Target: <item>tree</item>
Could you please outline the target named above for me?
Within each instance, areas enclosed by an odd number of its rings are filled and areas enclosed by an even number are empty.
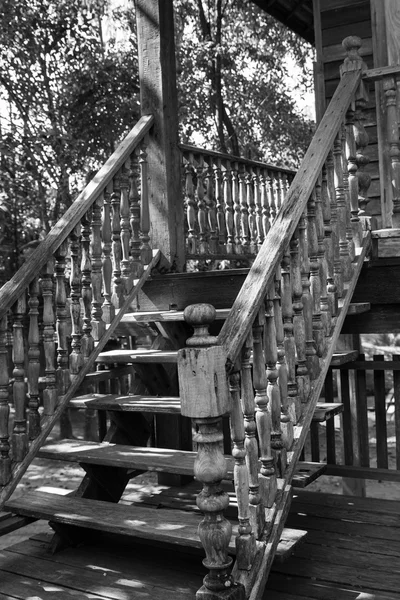
[[[291,56],[300,73],[299,92],[312,85],[312,77],[306,66],[312,52],[311,47],[252,3],[242,0],[183,0],[176,3],[176,22],[179,72],[178,85],[180,96],[180,113],[183,142],[195,143],[200,133],[204,141],[217,150],[287,165],[297,165],[308,143],[312,130],[312,124],[299,113],[285,83],[290,76],[287,55]]]

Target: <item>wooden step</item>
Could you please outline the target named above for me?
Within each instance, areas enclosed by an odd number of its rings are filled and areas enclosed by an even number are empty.
[[[343,412],[343,403],[321,403],[317,403],[314,413],[313,418],[313,422],[323,422],[327,421],[334,416]]]
[[[371,309],[371,304],[368,302],[359,302],[355,303],[351,303],[347,311],[347,316],[355,315],[360,314],[367,312]]]
[[[192,476],[197,452],[160,448],[144,447],[75,440],[63,440],[57,443],[45,445],[40,450],[38,455],[43,458],[86,464],[90,464],[119,467],[131,470],[153,471]],[[292,483],[293,487],[305,487],[319,476],[326,468],[326,463],[299,462]],[[228,469],[226,479],[233,480],[234,458],[229,455],[225,455]]]
[[[150,412],[156,414],[162,413],[175,414],[180,414],[181,410],[180,397],[170,397],[148,396],[136,395],[120,396],[113,394],[97,394],[93,393],[80,396],[73,399],[69,404],[76,408],[88,408],[98,410],[118,411],[129,412]]]
[[[143,364],[166,363],[177,364],[177,351],[151,350],[153,349],[145,350],[118,349],[100,353],[96,360],[100,363],[110,364],[119,363]],[[343,352],[334,353],[331,362],[331,366],[336,367],[348,362],[355,360],[358,356],[358,351],[347,351]]]
[[[203,516],[195,512],[145,507],[120,504],[35,491],[10,500],[6,504],[6,508],[13,513],[31,518],[49,520],[64,524],[134,537],[140,539],[154,540],[155,544],[162,542],[170,544],[202,549],[202,545],[198,536],[198,525]],[[304,538],[306,532],[294,529],[285,531],[281,537],[283,542],[281,552],[285,557],[291,552],[296,544]],[[235,538],[237,534],[238,522],[232,522],[232,536],[229,548],[230,553],[236,554]]]
[[[172,310],[167,311],[151,311],[130,313],[126,313],[121,319],[120,324],[148,323],[155,322],[180,322],[184,321],[184,311]],[[225,320],[228,316],[230,312],[230,307],[225,309],[216,309],[216,320]]]

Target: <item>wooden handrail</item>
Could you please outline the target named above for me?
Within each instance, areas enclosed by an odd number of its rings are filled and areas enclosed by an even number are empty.
[[[372,69],[368,69],[363,72],[363,79],[370,81],[379,81],[387,77],[394,77],[400,75],[400,65],[395,65],[391,66],[380,67]]]
[[[250,330],[268,288],[271,284],[288,242],[292,237],[314,187],[355,92],[361,80],[361,69],[344,73],[332,99],[321,121],[300,167],[291,185],[285,202],[278,214],[274,224],[264,242],[234,303],[229,316],[225,322],[218,337],[218,344],[223,346],[227,354],[228,365],[234,364]]]
[[[180,151],[195,154],[206,155],[223,160],[227,160],[233,163],[236,162],[253,167],[257,167],[267,169],[274,172],[281,172],[290,175],[295,175],[296,171],[285,167],[281,167],[260,161],[253,160],[215,151],[186,144],[179,144]]]
[[[17,272],[0,290],[0,318],[2,318],[50,258],[79,222],[99,195],[124,164],[134,149],[150,129],[155,119],[152,115],[141,116],[141,118],[111,156],[79,195],[72,205],[51,230],[46,237],[28,259]]]

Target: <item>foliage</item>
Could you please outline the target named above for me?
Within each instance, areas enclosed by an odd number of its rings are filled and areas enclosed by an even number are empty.
[[[176,4],[176,22],[179,72],[180,112],[183,140],[188,143],[196,142],[200,132],[205,142],[214,149],[239,153],[243,156],[271,161],[276,164],[297,165],[309,142],[313,125],[297,111],[294,100],[287,90],[290,64],[297,64],[300,78],[297,88],[299,94],[312,84],[311,72],[307,68],[312,52],[310,46],[252,3],[245,0],[184,0]]]

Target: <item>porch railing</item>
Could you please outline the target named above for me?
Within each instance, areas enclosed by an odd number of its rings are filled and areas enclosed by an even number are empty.
[[[242,260],[246,263],[258,253],[285,198],[295,173],[291,170],[216,152],[185,145],[180,145],[183,161],[184,184],[186,260]]]

